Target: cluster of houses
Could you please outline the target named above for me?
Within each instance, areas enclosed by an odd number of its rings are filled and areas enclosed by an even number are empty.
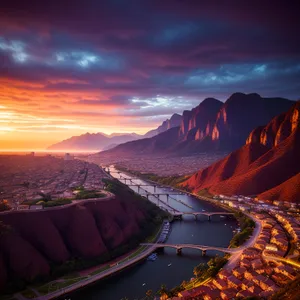
[[[180,292],[177,297],[171,299],[198,299],[213,300],[218,299],[227,300],[240,297],[241,298],[256,296],[266,299],[282,287],[289,281],[295,279],[297,273],[295,269],[284,262],[286,256],[289,249],[289,238],[292,237],[295,241],[299,241],[299,224],[295,219],[283,214],[275,213],[273,215],[266,213],[256,213],[255,216],[262,224],[262,229],[253,247],[248,248],[243,251],[238,263],[232,270],[222,269],[216,277],[203,285],[190,290]],[[284,258],[282,261],[274,259],[274,257]]]
[[[99,189],[103,189],[103,184],[102,179],[108,176],[98,165],[75,159],[70,159],[66,160],[62,157],[46,156],[33,156],[35,155],[23,156],[9,156],[5,159],[0,160],[4,166],[3,171],[0,175],[0,186],[3,186],[0,196],[0,200],[6,199],[13,209],[17,209],[28,208],[28,206],[22,204],[22,202],[34,201],[41,199],[41,195],[46,195],[53,200],[61,198],[70,198],[74,197],[73,191],[76,187],[83,186],[86,190]]]
[[[294,218],[288,215],[286,215],[278,213],[273,213],[274,217],[280,222],[286,231],[287,231],[299,248],[300,244],[300,222],[298,221]]]

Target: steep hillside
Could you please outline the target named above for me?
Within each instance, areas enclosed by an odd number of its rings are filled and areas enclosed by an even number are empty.
[[[135,155],[156,154],[165,152],[169,149],[170,145],[177,143],[179,127],[175,127],[153,137],[130,142],[119,145],[114,148],[100,153],[101,156],[123,156],[123,157]]]
[[[0,288],[5,287],[8,282],[14,283],[17,278],[25,283],[31,282],[37,278],[52,276],[54,271],[53,267],[58,267],[71,260],[86,259],[100,263],[125,252],[138,245],[141,239],[155,228],[154,217],[160,215],[160,210],[148,201],[139,199],[126,188],[117,193],[116,199],[105,201],[100,200],[94,203],[86,203],[68,207],[60,207],[52,210],[17,212],[6,214],[0,214]]]
[[[158,128],[152,130],[147,132],[144,136],[144,138],[150,138],[154,136],[164,132],[174,127],[178,127],[181,123],[182,119],[182,116],[178,114],[173,114],[170,119],[165,120]]]
[[[274,118],[265,126],[253,130],[250,134],[244,146],[228,155],[228,156],[207,168],[200,171],[193,175],[181,185],[192,190],[198,191],[207,187],[212,194],[223,194],[230,195],[234,194],[257,195],[263,199],[278,199],[286,201],[299,201],[300,191],[300,183],[299,179],[300,165],[300,103],[299,101],[293,105],[289,111]]]
[[[272,118],[290,108],[295,102],[281,98],[263,98],[256,94],[249,94],[235,93],[224,103],[213,98],[208,98],[203,101],[196,107],[190,111],[184,111],[182,117],[181,123],[179,127],[175,127],[170,130],[165,131],[160,138],[160,135],[153,137],[149,140],[142,139],[132,143],[126,143],[117,147],[100,155],[121,155],[132,156],[140,154],[150,155],[154,153],[186,155],[194,153],[213,151],[232,151],[242,146],[252,130],[258,126],[262,126],[269,122]],[[162,145],[157,141],[163,141]]]

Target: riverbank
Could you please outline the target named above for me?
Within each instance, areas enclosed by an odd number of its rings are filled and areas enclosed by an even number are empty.
[[[238,233],[232,238],[231,242],[231,246],[238,247],[240,251],[231,255],[228,260],[223,269],[230,271],[236,266],[241,256],[243,250],[249,247],[252,247],[256,241],[262,229],[261,221],[250,214],[245,212],[241,212],[240,210],[231,208],[217,200],[203,195],[199,195],[179,188],[177,184],[172,185],[165,185],[173,190],[181,192],[187,194],[200,200],[208,202],[213,205],[217,207],[222,207],[224,210],[235,213],[240,214],[240,221],[238,217],[237,220],[240,222],[244,215],[248,219],[247,223],[250,219],[253,223],[249,225],[251,229],[247,229],[245,233]],[[142,179],[155,185],[161,185],[161,182],[156,182],[152,180],[146,179]],[[132,172],[129,170],[122,171],[131,175],[138,176],[138,172]],[[202,284],[198,282],[198,286]],[[204,281],[207,282],[208,278]],[[245,228],[249,228],[246,225]]]
[[[26,294],[30,296],[30,299],[48,300],[53,299],[86,287],[98,281],[121,272],[147,258],[150,254],[157,249],[154,247],[140,247],[116,259],[105,264],[100,265],[81,272],[80,276],[75,278],[66,276],[38,287],[36,285],[33,289],[27,288]],[[166,228],[171,228],[166,226],[164,221],[154,236],[150,237],[146,242],[154,242],[161,239],[165,236],[165,232]],[[16,299],[20,299],[20,294],[22,298],[23,292],[13,295]],[[30,293],[31,289],[35,292]]]

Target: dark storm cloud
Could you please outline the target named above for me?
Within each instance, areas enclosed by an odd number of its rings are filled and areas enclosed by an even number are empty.
[[[84,92],[90,90],[106,94],[96,99],[85,99],[77,100],[83,105],[91,105],[105,103],[100,99],[107,99],[110,104],[132,108],[131,98],[137,97],[135,105],[142,108],[143,102],[138,99],[150,98],[148,111],[128,112],[146,116],[166,113],[167,106],[156,106],[155,100],[158,94],[169,97],[169,101],[175,104],[179,96],[189,98],[190,108],[205,96],[217,96],[223,99],[235,91],[258,92],[265,96],[285,96],[295,99],[299,97],[300,66],[300,42],[298,38],[299,22],[296,6],[291,2],[255,1],[251,2],[231,1],[221,4],[200,4],[199,1],[141,0],[127,1],[116,0],[110,1],[76,1],[9,1],[2,7],[0,15],[0,78],[38,83],[42,84],[41,90],[62,92],[79,91]]]

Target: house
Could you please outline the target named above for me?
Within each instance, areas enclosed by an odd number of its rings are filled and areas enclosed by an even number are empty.
[[[233,271],[233,275],[238,278],[241,279],[244,275],[245,271],[246,273],[246,268],[244,267],[237,267],[239,268],[235,268]]]
[[[259,295],[262,291],[262,290],[259,286],[255,285],[249,289],[254,295]]]
[[[260,285],[260,282],[265,280],[266,277],[262,275],[258,275],[253,277],[253,282],[258,285]]]
[[[245,267],[247,269],[251,268],[250,267],[250,261],[248,259],[244,258],[245,259],[240,260],[240,265],[241,267]]]
[[[242,284],[241,280],[240,280],[233,275],[229,277],[228,278],[228,286],[236,289],[242,285]]]
[[[256,273],[250,271],[246,271],[244,274],[244,278],[251,281],[255,275]]]
[[[268,291],[263,291],[258,295],[264,299],[269,299],[269,297],[273,295],[274,292],[272,291],[270,291],[266,290]]]
[[[225,280],[218,278],[219,279],[215,279],[214,278],[213,283],[219,290],[223,290],[227,288],[227,282]]]
[[[204,295],[203,294],[203,299],[206,300],[214,300],[219,299],[220,295],[220,291],[217,289],[212,289],[210,292]]]
[[[260,281],[260,286],[262,289],[263,290],[271,290],[275,291],[276,289],[276,284],[270,279],[266,277],[264,277],[264,279]]]
[[[290,279],[284,275],[282,274],[276,273],[271,276],[271,277],[273,281],[277,283],[277,285],[282,286],[283,286],[288,283],[289,280],[290,282]]]
[[[257,249],[262,250],[265,248],[266,244],[266,242],[261,240],[259,240],[255,243],[254,247]]]
[[[233,299],[236,295],[237,291],[233,288],[229,288],[231,289],[227,289],[223,291],[221,291],[220,295],[223,300],[229,300]]]
[[[249,249],[245,249],[242,254],[241,258],[244,259],[244,258],[251,259],[251,260],[256,258],[259,257],[259,251],[257,249],[253,248],[247,248]]]
[[[262,260],[259,258],[256,259],[251,262],[251,266],[254,270],[257,269],[262,268],[263,266]]]
[[[219,272],[218,276],[220,279],[227,280],[228,277],[231,276],[231,272],[230,274],[227,270],[221,270],[223,271]]]
[[[242,299],[253,296],[253,293],[248,290],[244,290],[239,292],[238,292],[236,296],[239,297],[243,298]]]
[[[289,266],[285,265],[280,265],[282,266],[278,266],[275,268],[275,272],[278,273],[282,274],[289,278],[293,280],[295,277],[295,272],[293,268]]]
[[[274,251],[274,252],[278,251],[278,247],[274,244],[270,243],[271,244],[267,244],[266,247],[267,250]]]
[[[244,280],[242,283],[241,288],[244,290],[249,290],[252,286],[253,288],[254,284],[253,281],[249,280]]]

